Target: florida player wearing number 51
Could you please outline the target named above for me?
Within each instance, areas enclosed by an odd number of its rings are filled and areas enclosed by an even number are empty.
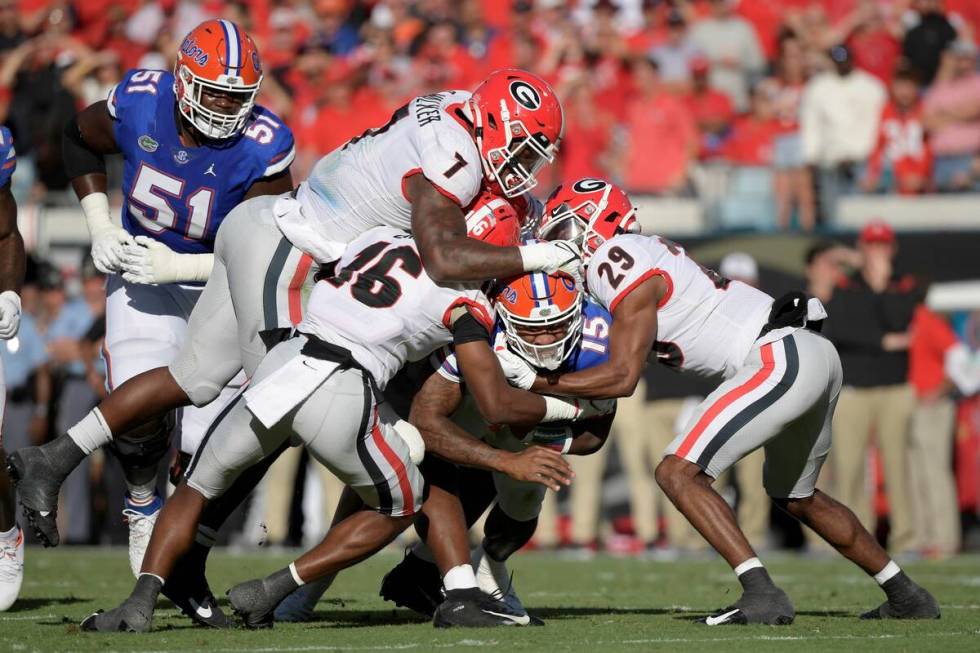
[[[70,120],[64,131],[65,165],[81,203],[92,238],[92,252],[97,268],[108,274],[105,355],[109,391],[136,374],[171,363],[185,337],[187,321],[212,268],[215,236],[227,213],[248,197],[286,192],[292,188],[289,167],[295,155],[293,135],[277,116],[254,102],[262,81],[262,63],[252,38],[229,20],[208,20],[191,31],[181,43],[173,73],[157,70],[130,70],[104,100],[91,105]],[[114,446],[123,464],[129,488],[124,512],[130,524],[130,562],[136,574],[161,501],[154,489],[157,463],[167,450],[173,420],[163,419],[145,426],[131,444]],[[107,196],[104,155],[120,151],[124,158],[122,229],[111,221]],[[222,401],[206,409],[185,408],[181,420],[181,449],[192,453]],[[74,434],[72,439],[84,455],[109,441],[94,434]],[[53,519],[36,525],[45,544],[56,545],[59,537]]]

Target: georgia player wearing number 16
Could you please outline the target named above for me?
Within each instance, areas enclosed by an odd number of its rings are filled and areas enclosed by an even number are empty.
[[[189,316],[212,269],[215,236],[227,212],[249,197],[286,192],[293,187],[289,167],[295,155],[292,132],[273,113],[254,103],[262,80],[261,60],[251,37],[228,20],[208,20],[190,32],[180,46],[173,74],[156,70],[130,70],[105,99],[82,110],[66,124],[63,141],[65,166],[86,218],[96,267],[108,275],[105,349],[108,390],[140,373],[170,363],[184,339]],[[137,574],[148,538],[162,502],[155,489],[158,462],[168,449],[173,422],[170,417],[153,419],[135,430],[130,444],[113,443],[129,485],[124,511],[130,527],[130,564]],[[30,477],[39,474],[61,480],[69,470],[35,464],[25,458],[11,458],[11,472],[20,479],[22,504],[33,509],[31,523],[43,544],[54,547],[59,540],[55,518],[58,483],[40,492]],[[104,155],[121,152],[124,161],[122,229],[110,220]],[[221,402],[210,409],[186,408],[181,417],[181,448],[192,453]],[[75,461],[105,443],[70,441],[78,449],[56,459]]]

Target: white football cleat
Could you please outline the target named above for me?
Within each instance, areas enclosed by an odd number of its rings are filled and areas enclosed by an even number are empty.
[[[480,590],[503,603],[512,611],[527,618],[519,620],[517,625],[539,625],[543,623],[538,619],[530,616],[517,595],[514,589],[511,575],[506,567],[506,563],[493,560],[484,550],[482,546],[478,546],[472,550],[471,559],[475,572],[478,586]]]
[[[129,528],[129,561],[134,577],[139,577],[143,559],[153,531],[154,526],[162,508],[163,504],[162,499],[157,493],[149,504],[144,506],[133,504],[127,492],[125,497],[123,514]]]
[[[18,528],[16,541],[0,541],[0,612],[5,611],[13,605],[17,598],[22,585],[24,562],[24,537],[22,529]]]

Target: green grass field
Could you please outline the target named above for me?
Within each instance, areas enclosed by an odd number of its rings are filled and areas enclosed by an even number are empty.
[[[51,551],[29,548],[25,584],[19,601],[10,612],[0,613],[0,651],[205,651],[209,653],[269,652],[445,650],[584,651],[704,651],[708,646],[725,652],[778,650],[807,651],[980,651],[980,556],[967,556],[945,562],[908,564],[907,571],[936,594],[943,607],[943,619],[929,622],[861,622],[855,615],[881,601],[873,582],[845,563],[788,556],[768,556],[770,571],[796,602],[797,622],[789,627],[705,627],[694,622],[695,618],[736,598],[738,589],[729,570],[719,559],[668,563],[604,557],[589,561],[569,560],[550,554],[522,554],[512,561],[516,585],[529,609],[547,622],[544,628],[457,630],[438,631],[406,610],[394,610],[377,596],[380,576],[400,558],[394,553],[383,554],[343,574],[319,606],[317,622],[305,625],[277,625],[272,631],[209,631],[191,626],[169,603],[160,603],[153,633],[98,635],[78,632],[77,623],[94,609],[115,607],[133,586],[124,550],[63,548]],[[217,594],[235,582],[267,573],[289,561],[284,555],[235,555],[219,552],[212,556],[211,583]]]

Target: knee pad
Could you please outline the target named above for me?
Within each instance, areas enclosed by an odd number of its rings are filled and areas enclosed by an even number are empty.
[[[506,515],[499,505],[495,505],[488,516],[485,524],[483,548],[490,557],[497,561],[504,561],[530,541],[536,529],[538,520],[536,516],[528,521],[518,521]]]
[[[176,422],[176,414],[172,411],[162,417],[145,423],[115,438],[110,446],[122,465],[124,469],[154,468],[170,449],[171,438]]]

